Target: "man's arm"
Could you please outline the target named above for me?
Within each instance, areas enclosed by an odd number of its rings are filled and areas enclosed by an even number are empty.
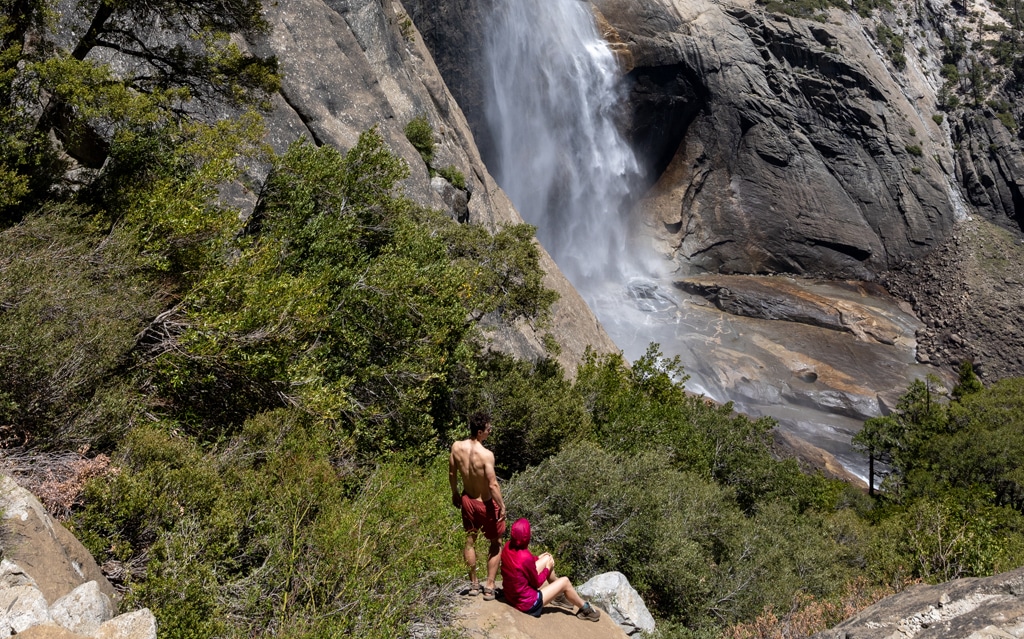
[[[493,454],[490,454],[486,462],[485,469],[485,476],[487,480],[491,495],[498,507],[498,521],[504,520],[506,515],[506,511],[501,491],[496,476],[494,469],[494,459]]]
[[[458,471],[455,458],[455,448],[453,444],[449,459],[449,472],[448,470],[449,479],[452,495],[452,504],[457,508],[461,508],[461,499],[458,484]]]

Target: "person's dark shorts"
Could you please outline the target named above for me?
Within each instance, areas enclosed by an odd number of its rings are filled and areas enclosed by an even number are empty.
[[[497,505],[493,499],[483,502],[462,494],[461,509],[464,531],[471,532],[482,530],[487,540],[499,540],[505,532],[506,524],[504,520],[498,521],[497,516]]]
[[[542,593],[538,589],[537,594],[537,599],[535,603],[531,609],[527,611],[527,615],[528,614],[535,617],[540,617],[543,606],[543,597]]]

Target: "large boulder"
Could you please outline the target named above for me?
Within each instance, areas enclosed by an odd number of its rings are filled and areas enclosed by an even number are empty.
[[[925,639],[1005,637],[1020,637],[1024,632],[1024,567],[988,578],[960,579],[937,585],[917,586],[883,600],[864,610],[830,630],[814,635],[813,639]]]
[[[655,621],[639,594],[632,587],[624,574],[614,571],[595,576],[577,588],[577,592],[585,599],[595,603],[603,610],[629,635],[653,632],[655,628]]]
[[[53,520],[39,501],[31,493],[20,486],[10,476],[0,475],[0,510],[3,514],[3,525],[6,530],[3,549],[5,557],[18,565],[25,574],[30,576],[47,602],[54,602],[81,585],[95,581],[99,590],[111,600],[116,601],[116,592],[86,548],[59,523]]]

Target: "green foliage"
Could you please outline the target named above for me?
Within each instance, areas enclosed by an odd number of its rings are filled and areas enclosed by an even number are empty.
[[[425,115],[419,115],[411,120],[405,127],[405,136],[418,152],[427,166],[430,167],[432,163],[435,145],[433,137],[433,129]]]
[[[628,452],[657,449],[668,451],[676,467],[734,490],[739,504],[748,512],[756,510],[757,504],[775,497],[792,499],[800,510],[813,506],[830,507],[838,496],[826,481],[800,473],[792,462],[779,463],[772,458],[769,450],[773,420],[767,419],[753,420],[733,413],[731,404],[719,406],[685,392],[683,385],[686,379],[676,357],[670,360],[663,357],[653,344],[644,356],[628,367],[620,356],[589,357],[578,373],[576,387],[592,416],[596,441],[609,450]]]
[[[917,157],[922,157],[923,153],[921,146],[917,144],[907,145],[904,149],[911,155]]]
[[[884,24],[878,24],[875,34],[880,46],[884,49],[896,68],[902,70],[906,68],[906,57],[904,49],[905,37],[901,34],[897,34]]]
[[[435,420],[447,413],[449,380],[468,365],[475,351],[474,320],[494,311],[508,319],[543,317],[554,296],[544,288],[531,226],[513,226],[492,235],[480,226],[460,225],[393,193],[396,183],[408,175],[407,165],[385,147],[380,135],[371,129],[346,155],[300,141],[280,159],[264,186],[262,198],[245,233],[225,248],[220,261],[183,301],[183,321],[187,327],[174,348],[157,359],[152,368],[160,392],[173,402],[173,412],[204,435],[236,427],[249,415],[286,403],[299,405],[325,422],[341,422],[366,454],[410,448],[432,456],[440,437]]]
[[[769,605],[786,605],[798,589],[823,595],[842,582],[846,569],[837,558],[844,555],[820,518],[800,517],[782,502],[766,502],[755,517],[745,516],[731,489],[677,468],[665,452],[609,453],[592,444],[571,445],[556,456],[518,475],[505,492],[512,519],[526,515],[533,525],[535,544],[553,550],[564,572],[582,579],[607,570],[623,570],[651,608],[694,629],[712,627],[718,622],[747,618]]]
[[[259,0],[240,0],[236,2],[161,0],[146,3],[82,2],[66,10],[65,20],[90,25],[67,50],[58,45],[70,32],[54,34],[56,4],[47,0],[6,0],[0,13],[0,187],[0,225],[9,225],[48,202],[68,200],[81,187],[109,174],[107,160],[112,148],[125,145],[124,136],[151,138],[156,131],[176,131],[205,106],[227,105],[242,112],[250,106],[268,107],[267,96],[277,88],[276,60],[246,54],[228,38],[230,33],[257,34],[270,28],[261,15]],[[108,66],[96,61],[114,54],[129,61],[130,73],[115,74]],[[70,165],[68,155],[89,171],[78,171],[73,189],[68,187],[64,173]]]
[[[1020,472],[1019,460],[1024,459],[1024,440],[1020,436],[1024,414],[1024,380],[1005,380],[988,389],[983,389],[967,363],[963,365],[952,401],[945,401],[934,379],[914,382],[891,416],[869,420],[853,442],[889,462],[895,472],[886,482],[882,508],[876,515],[880,528],[869,562],[878,577],[892,583],[911,578],[942,580],[963,576],[987,575],[1019,564],[1024,554],[1024,476]]]
[[[933,114],[932,118],[933,120],[936,124],[941,126],[944,120],[944,115],[940,113],[935,113],[937,114]]]
[[[149,606],[157,616],[161,637],[333,636],[392,637],[415,622],[441,623],[449,608],[441,588],[460,568],[454,513],[447,506],[445,460],[440,458],[422,468],[401,461],[362,471],[351,465],[330,432],[318,428],[296,411],[278,411],[253,418],[237,436],[206,454],[179,437],[156,428],[133,431],[116,459],[122,472],[89,485],[88,507],[77,515],[73,526],[99,558],[146,566],[145,579],[128,580],[125,606]]]
[[[487,443],[494,450],[496,471],[500,477],[509,477],[552,456],[568,444],[590,438],[592,429],[591,420],[580,396],[565,377],[557,363],[551,360],[541,360],[535,363],[524,362],[505,355],[491,353],[477,363],[477,381],[465,385],[467,392],[459,398],[458,413],[470,414],[478,410],[486,410],[491,414],[495,427]]]
[[[124,392],[110,378],[130,360],[141,325],[160,310],[163,302],[155,285],[132,261],[125,236],[104,234],[97,226],[76,216],[74,210],[60,210],[33,217],[0,233],[0,380],[0,421],[5,441],[38,446],[70,445],[116,439],[138,411],[129,407],[136,395]]]
[[[455,187],[462,190],[467,190],[466,182],[464,174],[453,166],[449,165],[436,170],[437,175],[442,177]]]
[[[855,0],[852,6],[855,11],[861,16],[866,18],[871,16],[875,10],[893,10],[894,6],[891,0]]]

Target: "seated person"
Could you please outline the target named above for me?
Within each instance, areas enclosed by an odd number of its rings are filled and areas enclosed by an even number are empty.
[[[578,606],[577,618],[596,622],[600,617],[600,612],[580,597],[567,577],[558,577],[553,573],[554,561],[550,554],[546,553],[537,558],[527,549],[531,538],[530,522],[522,517],[512,525],[510,540],[501,551],[501,569],[504,598],[518,610],[539,618],[543,605],[551,603],[565,607]]]

